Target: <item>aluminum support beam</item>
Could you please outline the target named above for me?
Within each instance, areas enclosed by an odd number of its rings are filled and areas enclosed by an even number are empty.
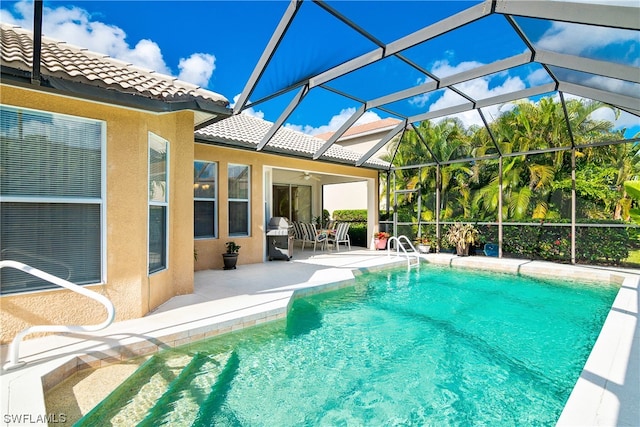
[[[504,157],[500,156],[499,161],[499,182],[498,205],[498,213],[497,217],[498,221],[498,257],[502,259],[503,253],[503,158]]]
[[[360,166],[366,162],[371,157],[383,147],[400,132],[406,128],[408,121],[405,119],[400,123],[393,129],[383,138],[377,143],[366,153],[357,160],[356,166]]]
[[[361,105],[352,116],[348,118],[346,122],[342,124],[342,125],[313,155],[313,159],[316,160],[322,156],[357,120],[364,114],[367,108],[366,105]]]
[[[442,87],[450,86],[503,71],[523,65],[532,61],[532,53],[526,52],[511,57],[493,62],[492,63],[476,67],[466,71],[441,78],[440,85]]]
[[[491,129],[483,113],[480,109],[477,109],[477,110],[491,140],[499,155],[501,156],[502,154],[501,150],[497,141],[496,140],[495,136],[491,130]]]
[[[397,53],[433,38],[470,23],[490,14],[492,10],[493,1],[488,0],[483,3],[473,6],[466,10],[415,32],[390,43],[384,48],[381,47],[374,50],[317,75],[309,79],[310,88],[320,85],[360,68]]]
[[[308,86],[304,85],[299,91],[269,130],[263,137],[257,147],[257,151],[261,150],[265,147],[291,114],[293,111],[299,104],[308,92]]]
[[[402,51],[424,42],[473,22],[486,16],[493,12],[493,1],[489,0],[471,7],[463,11],[442,20],[391,43],[387,44],[387,55],[391,55]]]
[[[446,108],[416,115],[408,118],[408,122],[418,122],[435,118],[456,114],[474,109],[475,107],[474,103],[470,102],[466,102],[461,104]]]
[[[457,84],[510,69],[530,62],[532,57],[532,53],[523,53],[512,57],[489,64],[477,67],[473,69],[442,78],[439,82],[434,81],[377,98],[368,102],[367,105],[372,108],[431,92],[444,87],[448,87]]]
[[[441,186],[441,166],[438,164],[436,167],[436,207],[435,211],[436,227],[436,241],[437,243],[436,248],[436,252],[439,253],[440,251],[441,234],[440,219],[440,208],[441,210],[440,204],[441,190],[440,192]]]
[[[244,109],[249,98],[255,89],[257,84],[271,60],[289,27],[302,4],[302,0],[291,0],[288,7],[271,37],[271,38],[261,56],[234,107],[234,114],[237,114]]]
[[[558,90],[575,95],[607,103],[630,111],[637,115],[640,115],[640,98],[610,92],[580,85],[573,83],[560,82]]]
[[[500,14],[520,16],[541,19],[616,28],[635,30],[640,29],[640,24],[637,7],[620,6],[612,4],[600,4],[569,2],[539,1],[505,0],[498,0],[494,11]]]
[[[572,148],[575,148],[575,142],[572,129],[568,112],[565,101],[563,92],[559,91],[559,95],[563,111],[565,122],[566,128],[567,126],[568,133]]]
[[[415,122],[432,119],[468,111],[475,108],[480,108],[509,102],[555,91],[557,86],[554,82],[549,84],[508,93],[476,101],[475,104],[471,103],[466,103],[456,106],[433,111],[413,116],[408,118],[408,122]]]
[[[637,67],[629,66],[607,61],[602,61],[571,55],[564,54],[543,50],[536,50],[534,61],[550,66],[555,66],[587,73],[636,83],[640,83],[640,73]]]
[[[412,123],[411,122],[411,126],[414,131],[425,147],[437,164],[441,163],[440,162],[440,161],[435,154],[431,149],[420,133],[417,127]]]
[[[575,264],[576,262],[576,214],[577,199],[576,186],[576,150],[574,147],[571,151],[571,177],[572,181],[571,200],[571,264]]]

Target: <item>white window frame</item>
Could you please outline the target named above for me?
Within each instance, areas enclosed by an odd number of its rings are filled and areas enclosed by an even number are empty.
[[[199,240],[211,239],[215,239],[219,238],[218,227],[218,219],[219,205],[218,201],[219,181],[219,163],[217,162],[203,160],[199,160],[195,159],[194,162],[194,169],[195,167],[195,163],[199,162],[202,163],[211,164],[215,166],[215,189],[213,198],[205,197],[195,197],[194,193],[194,213],[195,211],[195,202],[214,202],[213,223],[213,236],[194,236],[194,239]],[[194,187],[198,184],[194,181]],[[194,235],[195,233],[195,223],[194,225]]]
[[[247,176],[247,198],[233,198],[228,194],[227,210],[228,216],[227,226],[228,230],[228,237],[247,237],[251,236],[251,224],[252,220],[251,213],[251,175],[252,171],[250,165],[242,164],[235,164],[229,163],[227,166],[227,187],[229,190],[229,172],[231,169],[231,167],[237,166],[242,167],[246,167],[248,171]],[[231,202],[247,202],[247,233],[231,233],[230,228],[230,211],[229,207]]]
[[[170,185],[170,145],[169,141],[152,132],[148,132],[148,151],[147,149],[148,159],[147,163],[148,169],[148,176],[146,184],[148,197],[147,222],[147,272],[149,276],[168,270],[169,262],[169,227],[170,219],[169,215]],[[165,236],[164,249],[165,253],[164,266],[154,271],[150,271],[150,255],[149,246],[150,242],[151,208],[153,205],[165,208],[165,222],[164,227]],[[165,144],[166,150],[165,176],[164,201],[153,200],[150,189],[151,177],[151,152],[153,143],[160,143]]]
[[[100,198],[90,197],[57,197],[35,196],[2,196],[0,193],[0,203],[4,202],[11,203],[74,204],[79,204],[86,205],[90,204],[99,205],[100,231],[100,270],[99,274],[100,278],[97,282],[80,284],[80,286],[88,286],[107,283],[107,167],[107,126],[106,121],[71,115],[55,112],[28,108],[2,104],[3,109],[15,110],[17,112],[30,112],[36,114],[50,115],[53,119],[57,117],[82,122],[98,123],[101,127],[100,136]],[[7,295],[16,295],[59,290],[59,286],[52,284],[50,288],[11,293]]]

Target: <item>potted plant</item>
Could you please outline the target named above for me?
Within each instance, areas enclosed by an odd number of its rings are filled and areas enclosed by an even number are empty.
[[[234,242],[230,241],[225,244],[226,246],[226,253],[223,253],[224,270],[236,269],[237,258],[238,256],[238,252],[241,247]]]
[[[375,248],[378,249],[382,249],[382,250],[386,249],[388,239],[390,236],[390,234],[382,231],[377,233],[374,236],[374,240]]]
[[[469,252],[469,248],[471,245],[479,242],[479,232],[472,224],[456,222],[447,229],[446,238],[449,243],[455,246],[456,250],[458,256],[468,256]]]
[[[419,252],[424,254],[429,253],[431,244],[430,239],[426,236],[422,236],[416,238],[417,247]]]

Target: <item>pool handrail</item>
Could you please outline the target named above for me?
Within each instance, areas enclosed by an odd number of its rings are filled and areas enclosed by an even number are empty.
[[[403,252],[407,259],[407,270],[420,265],[420,257],[418,252],[406,235],[401,235],[399,236],[393,236],[389,237],[387,253],[389,258],[391,256],[391,252],[392,242],[396,241],[396,256],[400,256],[400,248]],[[402,241],[406,241],[406,242],[413,252],[408,252],[405,247],[402,243]],[[410,253],[415,254],[415,258],[416,262],[412,264],[411,259]]]
[[[17,261],[8,260],[0,261],[0,269],[7,267],[14,268],[41,279],[83,295],[95,300],[105,306],[107,313],[107,319],[101,323],[96,325],[81,326],[73,325],[38,325],[29,327],[19,332],[14,338],[9,347],[9,360],[2,369],[6,370],[14,369],[23,366],[25,362],[19,362],[19,347],[22,339],[29,334],[39,332],[94,332],[108,327],[113,321],[115,317],[115,308],[112,302],[104,296],[96,292],[70,282],[25,264]]]

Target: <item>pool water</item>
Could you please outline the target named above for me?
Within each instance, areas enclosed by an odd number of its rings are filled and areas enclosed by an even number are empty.
[[[194,344],[173,352],[210,355],[226,362],[198,393],[191,392],[190,405],[197,401],[196,409],[184,410],[184,392],[164,401],[161,412],[171,412],[183,406],[184,424],[225,426],[478,425],[554,425],[583,367],[617,293],[617,286],[555,282],[508,275],[426,266],[414,271],[396,270],[359,276],[355,287],[296,300],[286,320]],[[153,424],[162,424],[167,414],[153,413]],[[194,376],[210,376],[210,367]]]

